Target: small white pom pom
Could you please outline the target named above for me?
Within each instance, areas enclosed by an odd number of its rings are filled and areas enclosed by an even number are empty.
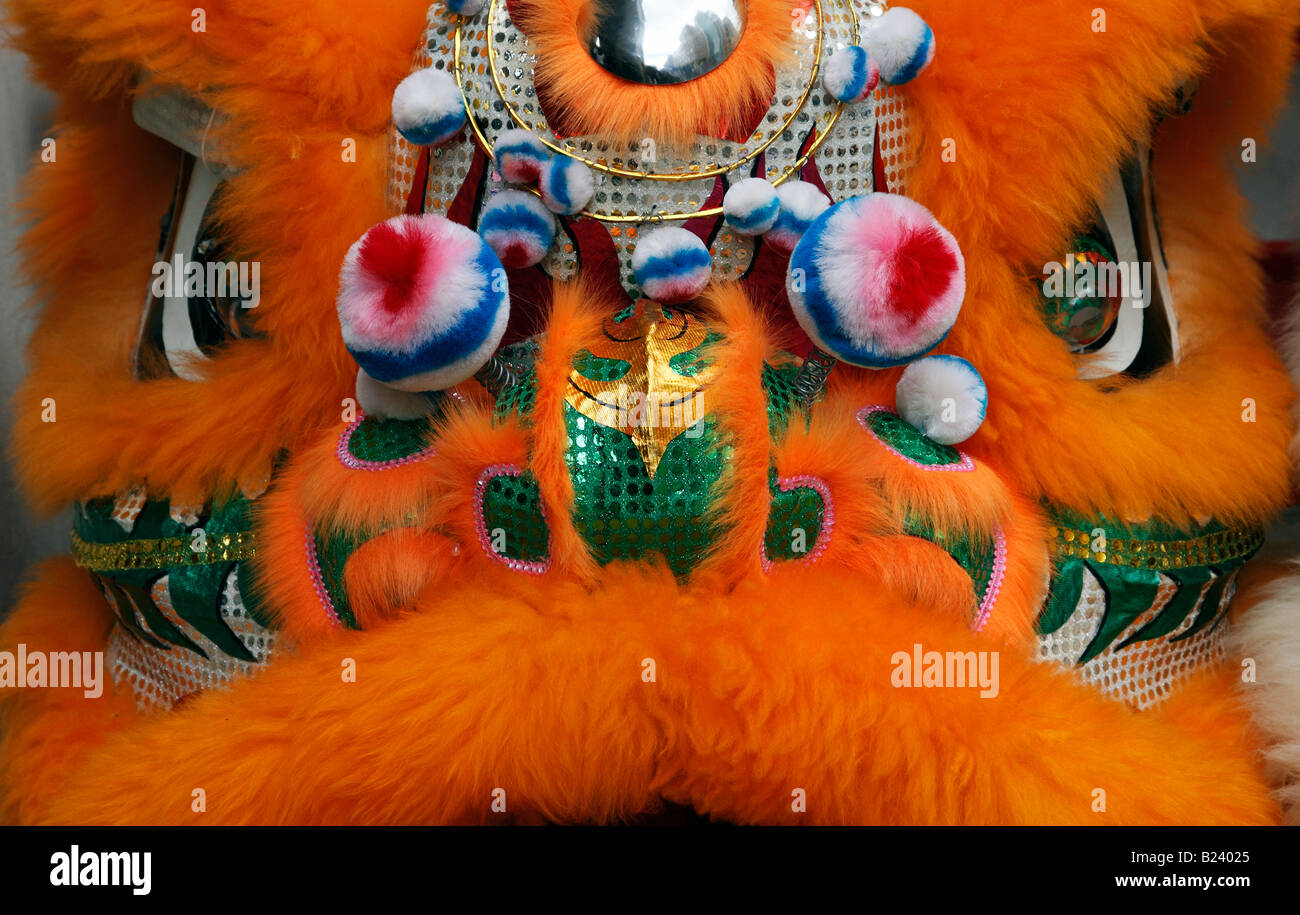
[[[413,393],[394,388],[369,376],[363,369],[359,369],[356,384],[356,395],[358,404],[367,415],[378,419],[413,420],[427,416],[436,411],[435,401],[421,393]]]
[[[665,227],[646,232],[638,241],[633,251],[631,263],[638,284],[648,297],[659,302],[668,304],[686,301],[698,295],[708,284],[712,271],[711,254],[697,235],[683,228]]]
[[[555,217],[535,194],[519,190],[504,190],[494,195],[485,208],[479,222],[479,233],[498,256],[504,266],[515,268],[524,268],[534,266],[542,261],[552,245],[556,231]]]
[[[968,439],[978,430],[984,419],[987,406],[987,390],[982,378],[973,365],[965,359],[949,355],[935,355],[916,360],[905,369],[896,387],[896,405],[900,416],[935,442],[947,445],[955,445]]]
[[[392,115],[395,126],[408,141],[417,146],[431,146],[443,143],[455,136],[465,125],[467,116],[460,90],[453,77],[443,71],[431,67],[412,72],[397,87],[392,98]]]
[[[567,215],[574,215],[581,212],[593,198],[595,189],[594,177],[587,166],[575,159],[562,155],[555,155],[541,174],[540,188],[543,201],[552,212]]]
[[[486,0],[447,0],[447,6],[450,13],[466,17],[472,17],[477,15],[483,9],[486,4]]]
[[[823,82],[826,89],[837,100],[847,103],[856,103],[862,101],[873,92],[879,81],[879,67],[864,48],[856,45],[849,45],[834,52],[827,61]]]
[[[533,132],[522,129],[510,129],[498,136],[494,150],[495,164],[504,181],[514,184],[537,184],[543,172],[551,158],[551,152]]]
[[[738,234],[746,236],[762,235],[772,229],[780,213],[781,205],[777,189],[767,180],[759,178],[746,178],[731,186],[724,195],[722,207],[727,224]]]
[[[812,183],[800,181],[789,181],[779,187],[780,212],[774,225],[764,236],[765,241],[779,251],[789,254],[793,250],[808,227],[831,205],[831,201],[821,189]]]
[[[891,85],[903,84],[913,79],[932,62],[935,51],[934,35],[927,23],[913,10],[895,6],[873,20],[866,44],[867,51],[879,66],[880,79]]]

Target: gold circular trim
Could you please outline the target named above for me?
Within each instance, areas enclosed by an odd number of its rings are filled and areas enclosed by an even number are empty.
[[[620,169],[576,154],[539,135],[539,140],[556,154],[565,155],[603,173],[625,178],[674,182],[700,180],[726,174],[752,161],[769,148],[793,122],[805,105],[819,74],[825,27],[822,0],[811,0],[818,15],[818,31],[814,47],[815,58],[808,84],[788,117],[762,145],[734,163],[687,174],[676,173],[666,174]],[[490,158],[494,158],[494,147],[477,122],[465,91],[462,64],[462,31],[467,19],[459,16],[454,37],[453,70],[466,110],[468,123],[479,146]],[[646,216],[617,216],[584,210],[575,215],[605,222],[638,224],[689,220],[723,215],[720,206],[684,213],[658,213]],[[826,140],[838,121],[846,103],[838,102],[823,128],[814,136],[807,149],[796,161],[769,180],[775,187],[781,185],[802,169]],[[494,86],[512,120],[523,129],[532,130],[506,97],[496,69],[495,46],[491,39],[492,19],[501,0],[492,0],[485,29],[488,64]],[[855,12],[852,32],[855,43],[859,37],[859,21]],[[540,197],[536,187],[527,189]]]

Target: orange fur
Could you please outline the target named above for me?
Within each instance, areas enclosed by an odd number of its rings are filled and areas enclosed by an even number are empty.
[[[293,458],[259,505],[255,579],[294,648],[259,675],[145,721],[121,692],[92,705],[52,692],[0,694],[0,821],[191,823],[190,790],[208,786],[206,823],[493,822],[490,790],[506,787],[511,820],[601,822],[631,818],[667,798],[734,822],[793,822],[791,787],[806,789],[809,823],[1267,823],[1276,820],[1225,672],[1205,674],[1158,710],[1137,715],[1027,657],[1046,574],[1043,500],[1110,517],[1261,522],[1286,499],[1290,387],[1261,330],[1260,278],[1225,154],[1257,134],[1279,99],[1296,12],[1287,0],[1120,0],[1107,6],[1107,32],[1090,32],[1091,3],[1045,0],[1030,10],[913,0],[940,38],[935,65],[906,89],[917,162],[908,189],[960,239],[969,271],[966,308],[941,350],[972,359],[990,386],[989,418],[965,449],[979,464],[970,476],[918,472],[876,444],[851,418],[864,403],[890,403],[898,370],[868,373],[841,366],[806,430],[797,416],[782,440],[771,442],[758,371],[775,338],[739,287],[714,288],[708,304],[727,337],[714,354],[723,369],[711,395],[732,454],[719,511],[731,534],[686,585],[656,562],[598,567],[573,525],[562,401],[572,353],[594,339],[606,298],[582,283],[559,286],[540,354],[534,419],[495,423],[481,397],[456,408],[430,433],[436,454],[374,475],[345,469],[334,454],[355,371],[339,339],[333,299],[342,253],[383,216],[388,103],[424,21],[425,0],[362,10],[340,0],[227,0],[207,7],[209,32],[196,38],[188,7],[171,0],[13,0],[19,43],[60,96],[57,164],[39,168],[28,198],[27,268],[44,303],[16,413],[15,451],[24,488],[46,509],[144,480],[152,493],[192,500],[254,483],[285,448]],[[127,104],[140,67],[221,107],[233,121],[219,136],[246,165],[221,207],[242,257],[263,262],[262,340],[240,342],[213,360],[202,383],[128,381],[128,361],[174,155],[131,123]],[[1094,190],[1172,87],[1192,72],[1206,76],[1191,114],[1165,122],[1156,134],[1156,183],[1185,358],[1144,382],[1081,382],[1064,344],[1043,327],[1030,275],[1062,253]],[[591,68],[572,31],[583,0],[564,0],[525,22],[543,53],[543,82],[582,131],[644,131],[668,138],[737,121],[767,90],[765,67],[785,45],[791,3],[754,1],[743,49],[713,75],[678,89],[636,91]],[[551,529],[554,568],[544,576],[517,576],[483,553],[473,524],[473,483],[494,462],[524,465],[538,478]],[[102,647],[110,618],[86,575],[63,560],[42,570],[0,634],[0,644]],[[838,497],[835,537],[818,563],[759,571],[771,460],[782,474],[822,475]],[[1009,561],[1001,598],[985,632],[970,633],[971,579],[935,544],[898,534],[909,510],[947,530],[1006,531]],[[937,650],[1000,651],[1001,695],[892,687],[891,656],[918,643]],[[306,523],[348,531],[390,530],[352,555],[345,578],[365,632],[332,627],[306,572]],[[357,659],[358,682],[339,683],[339,657]],[[338,155],[344,137],[358,141],[355,164]],[[1107,813],[1091,811],[1096,787],[1107,790]],[[55,399],[57,422],[41,422],[44,398]],[[957,160],[942,157],[939,138],[954,140]]]
[[[539,54],[536,73],[539,92],[566,135],[598,134],[625,141],[648,138],[686,148],[696,134],[717,134],[744,140],[754,107],[766,108],[775,88],[774,67],[790,58],[793,16],[801,5],[793,0],[753,0],[747,4],[747,24],[735,53],[713,71],[690,82],[669,86],[642,86],[615,76],[595,62],[587,53],[583,37],[593,0],[521,0],[515,16]]]
[[[646,809],[655,794],[733,822],[881,823],[1269,823],[1277,817],[1241,740],[1238,720],[1222,691],[1193,690],[1194,705],[1139,717],[1013,651],[1002,650],[1000,697],[982,700],[974,690],[904,689],[891,686],[891,655],[914,644],[983,650],[989,643],[883,589],[865,593],[854,574],[815,572],[748,581],[731,595],[680,587],[663,571],[626,567],[604,577],[596,594],[556,578],[503,588],[462,575],[458,588],[425,592],[419,613],[287,657],[253,680],[201,696],[176,712],[109,737],[57,794],[39,821],[90,823],[388,823],[619,820]],[[338,657],[354,657],[361,675],[353,685],[338,682]],[[192,785],[206,785],[209,809],[199,818],[189,808]],[[791,787],[806,790],[808,814],[791,810]],[[492,790],[506,791],[508,816],[491,813]],[[1107,813],[1091,811],[1096,786],[1107,791]],[[642,682],[642,658],[656,660],[656,682]],[[341,748],[365,748],[364,765]]]

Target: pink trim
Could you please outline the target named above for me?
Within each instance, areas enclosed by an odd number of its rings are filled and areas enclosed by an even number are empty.
[[[886,412],[896,416],[896,412],[884,405],[877,404],[865,406],[856,415],[857,422],[878,442],[890,452],[902,460],[923,471],[952,472],[972,472],[975,468],[975,463],[968,455],[959,450],[957,452],[961,459],[959,463],[942,465],[927,465],[916,461],[898,451],[878,436],[871,428],[867,422],[867,418],[875,413]]]
[[[475,484],[474,501],[474,517],[476,530],[481,548],[489,557],[513,570],[530,574],[539,575],[548,571],[551,565],[550,555],[543,561],[528,561],[509,558],[504,556],[492,549],[490,534],[487,530],[483,506],[486,486],[492,479],[502,476],[520,476],[525,472],[520,466],[513,464],[497,464],[485,468],[480,474]],[[547,522],[544,502],[539,501],[543,522]],[[548,526],[548,535],[547,546],[549,555],[550,541]]]
[[[436,453],[436,447],[431,445],[420,451],[404,457],[380,462],[369,461],[357,458],[350,451],[350,440],[357,429],[366,418],[364,411],[358,411],[358,418],[348,425],[340,437],[336,451],[337,458],[344,466],[354,470],[367,471],[379,471],[391,469],[420,461],[432,456]]]
[[[975,632],[982,631],[994,609],[1004,581],[1007,564],[1007,547],[1005,533],[999,525],[994,531],[995,552],[993,567],[989,582],[979,605],[977,615],[972,628]]]
[[[305,540],[305,547],[309,574],[314,588],[322,606],[333,625],[338,626],[342,625],[332,600],[324,583],[320,568],[315,539],[310,522],[304,524]]]
[[[810,488],[816,490],[823,499],[824,507],[822,522],[818,537],[812,549],[803,557],[792,563],[807,565],[815,563],[825,551],[829,545],[835,521],[834,501],[829,485],[819,477],[804,474],[778,479],[778,489],[783,492],[789,492],[798,488]],[[761,544],[761,558],[762,568],[765,573],[770,572],[776,564],[767,556],[765,537]]]

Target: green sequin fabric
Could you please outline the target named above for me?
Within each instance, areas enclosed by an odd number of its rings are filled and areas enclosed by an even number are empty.
[[[706,518],[712,505],[711,491],[719,479],[724,465],[724,450],[718,446],[715,421],[709,416],[668,444],[652,480],[630,435],[597,423],[566,405],[564,420],[569,431],[566,458],[575,487],[574,522],[600,562],[638,559],[652,552],[662,555],[676,576],[685,576],[703,558],[719,532]]]
[[[799,370],[792,364],[786,363],[778,367],[765,363],[762,370],[762,385],[767,398],[770,435],[777,440],[783,435],[788,423],[790,415],[801,406],[801,398],[794,382]]]
[[[1166,636],[1183,627],[1174,640],[1183,640],[1218,625],[1222,618],[1221,597],[1234,574],[1263,544],[1262,530],[1245,528],[1228,528],[1216,522],[1190,531],[1162,523],[1132,524],[1113,522],[1103,517],[1091,519],[1061,509],[1053,512],[1052,541],[1052,580],[1048,600],[1035,625],[1039,634],[1050,634],[1062,628],[1078,608],[1088,576],[1098,581],[1105,596],[1105,613],[1096,635],[1076,663],[1085,664],[1109,648],[1138,618],[1156,606],[1164,577],[1175,589],[1156,616],[1115,647],[1118,651],[1132,644]]]
[[[771,503],[765,538],[765,555],[770,562],[796,561],[808,558],[821,536],[826,508],[825,501],[820,492],[811,487],[799,486],[784,491],[779,488],[776,472],[774,468],[770,473],[769,484]]]
[[[482,507],[485,531],[490,548],[509,559],[531,562],[540,562],[549,558],[549,532],[543,512],[539,487],[535,479],[527,474],[514,475],[503,474],[491,478],[484,487]]]
[[[934,442],[893,412],[878,410],[866,416],[864,421],[871,431],[888,447],[907,458],[925,466],[943,466],[963,463],[961,453],[954,448]]]
[[[177,615],[231,657],[250,662],[256,660],[220,616],[222,592],[231,573],[238,565],[240,596],[251,618],[266,628],[272,625],[246,574],[247,560],[254,552],[249,500],[239,495],[202,514],[193,525],[173,520],[168,501],[147,501],[128,532],[113,519],[113,498],[99,499],[84,503],[73,513],[74,558],[89,571],[115,611],[124,631],[155,648],[180,647],[206,657],[206,653],[169,621],[152,597],[154,585],[166,576],[172,606]],[[139,614],[124,612],[129,606]]]
[[[406,420],[382,419],[375,417],[366,417],[353,430],[348,440],[348,452],[357,460],[375,463],[381,463],[403,459],[419,453],[428,447],[428,419]]]

